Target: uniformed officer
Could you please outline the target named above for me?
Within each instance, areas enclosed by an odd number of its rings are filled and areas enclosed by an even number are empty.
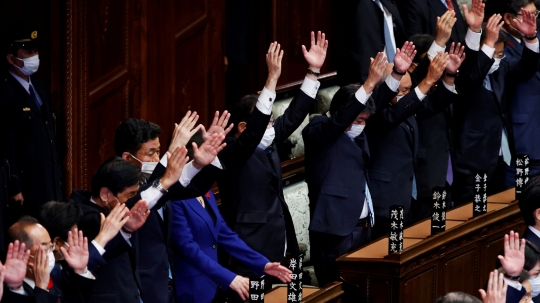
[[[39,67],[38,39],[39,31],[32,29],[21,29],[12,33],[10,38],[6,41],[5,54],[7,62],[8,69],[0,80],[0,117],[6,127],[7,137],[5,151],[9,166],[9,191],[10,203],[8,220],[17,220],[21,214],[36,216],[40,206],[50,200],[62,201],[61,178],[61,169],[56,148],[55,127],[55,117],[48,98],[47,89],[41,80],[34,76]]]

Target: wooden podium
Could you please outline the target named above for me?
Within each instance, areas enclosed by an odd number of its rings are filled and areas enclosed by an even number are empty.
[[[321,289],[314,287],[308,286],[304,286],[303,291],[303,303],[335,303],[340,302],[343,294],[342,286],[342,282],[334,282]],[[279,286],[267,292],[264,299],[266,303],[287,303],[287,286]]]
[[[431,237],[431,219],[424,220],[404,230],[404,251],[388,255],[388,238],[382,238],[337,259],[342,279],[358,287],[358,302],[401,302],[430,303],[447,292],[460,291],[479,296],[478,289],[483,288],[489,276],[489,271],[494,270],[498,255],[502,252],[504,234],[512,230],[521,232],[524,228],[513,188],[501,193],[488,197],[488,212],[473,219],[472,202],[447,212],[446,231]]]

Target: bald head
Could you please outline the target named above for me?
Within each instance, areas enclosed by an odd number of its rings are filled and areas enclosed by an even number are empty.
[[[18,221],[9,228],[8,232],[10,240],[13,242],[18,239],[20,242],[25,244],[27,249],[30,249],[32,252],[36,249],[42,244],[46,245],[50,243],[51,240],[47,231],[34,217],[24,216]]]

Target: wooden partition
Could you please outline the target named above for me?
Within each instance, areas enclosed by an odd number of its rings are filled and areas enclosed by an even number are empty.
[[[404,230],[404,251],[388,255],[388,238],[382,238],[338,259],[342,280],[357,286],[359,302],[434,302],[436,298],[448,292],[459,291],[478,296],[478,289],[484,287],[490,271],[494,269],[498,254],[502,252],[504,235],[511,230],[522,231],[524,226],[515,196],[515,190],[511,189],[488,198],[488,213],[472,219],[472,202],[447,212],[446,232],[431,236],[430,219],[422,221]]]

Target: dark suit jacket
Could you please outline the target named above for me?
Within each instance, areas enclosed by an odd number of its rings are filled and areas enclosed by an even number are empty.
[[[253,250],[229,228],[219,213],[213,193],[209,192],[204,196],[206,207],[210,207],[216,218],[214,223],[208,211],[204,209],[196,198],[172,202],[173,220],[172,238],[175,253],[177,298],[178,302],[187,303],[210,303],[215,295],[218,285],[223,289],[227,289],[236,275],[219,264],[217,258],[218,247],[222,248],[235,258],[246,264],[257,274],[264,274],[264,267],[269,262],[267,258]]]
[[[341,0],[336,2],[336,7],[340,17],[338,25],[339,40],[338,44],[339,48],[338,66],[337,71],[340,85],[344,85],[352,83],[363,82],[367,79],[370,63],[370,57],[375,57],[377,52],[381,52],[385,49],[384,28],[384,16],[382,11],[378,5],[372,0]],[[392,15],[394,26],[394,36],[397,49],[401,47],[407,38],[401,17],[395,1],[391,0],[379,0],[384,5]]]
[[[106,252],[103,256],[107,263],[100,266],[94,270],[94,274],[97,278],[95,286],[89,302],[93,303],[114,302],[123,302],[140,303],[140,297],[139,290],[141,289],[137,269],[137,233],[133,233],[130,238],[131,246],[125,241],[120,233],[116,237],[107,244],[105,248]],[[81,208],[83,212],[83,217],[78,225],[91,242],[99,231],[100,221],[100,212],[108,216],[108,211],[91,202],[89,192],[78,190],[74,190],[71,197]]]
[[[448,10],[441,0],[403,0],[401,1],[397,1],[401,14],[407,35],[409,38],[415,34],[428,34],[434,37],[436,36],[436,28],[437,18],[443,15]],[[452,42],[458,43],[459,42],[463,43],[465,38],[467,27],[466,23],[462,15],[456,0],[452,0],[457,19],[456,23],[452,29],[451,37],[448,43],[449,46]]]
[[[540,134],[540,120],[537,115],[540,111],[540,102],[538,102],[538,96],[540,96],[540,72],[537,70],[534,76],[522,83],[517,83],[511,93],[512,102],[510,108],[516,152],[518,154],[527,154],[531,159],[540,160],[540,140],[536,140]],[[513,37],[505,33],[508,41],[505,50],[506,60],[511,61],[517,61],[521,59],[525,46],[515,41]]]
[[[252,150],[252,154],[240,169],[226,172],[218,178],[218,183],[226,222],[249,246],[273,262],[280,262],[283,258],[287,238],[287,251],[294,255],[299,253],[293,222],[283,196],[283,186],[281,168],[281,162],[277,153],[277,144],[282,144],[302,122],[315,102],[316,101],[300,90],[282,116],[274,120],[275,137],[274,142],[267,151],[256,148],[262,137],[262,133]],[[226,140],[227,144],[233,144],[237,139],[233,136],[228,136]]]
[[[53,282],[53,286],[48,291],[38,288],[33,288],[25,282],[23,282],[23,288],[29,296],[23,296],[12,292],[5,285],[4,290],[4,296],[0,302],[12,303],[71,303],[84,303],[89,302],[89,296],[95,284],[96,280],[88,279],[76,274],[70,269],[67,267],[62,268],[57,264],[51,273],[51,278]]]
[[[61,169],[56,148],[55,125],[55,117],[51,108],[45,86],[38,78],[31,76],[31,82],[43,103],[41,112],[29,94],[11,74],[6,73],[4,80],[0,82],[0,119],[6,121],[9,145],[7,151],[7,155],[10,165],[11,178],[10,191],[10,197],[22,191],[25,201],[22,209],[36,211],[43,203],[53,200],[62,200],[61,181]]]
[[[333,115],[329,117],[325,115],[314,117],[310,123],[303,129],[302,133],[305,144],[305,158],[306,180],[309,191],[311,219],[309,230],[313,231],[345,236],[352,232],[362,212],[365,198],[365,185],[368,180],[367,171],[369,156],[369,150],[365,134],[363,133],[353,141],[347,135],[345,131],[366,107],[353,95],[348,102]],[[377,110],[383,110],[397,93],[390,90],[385,83],[373,93]]]
[[[466,92],[463,99],[459,102],[454,104],[454,116],[453,125],[455,158],[454,169],[453,200],[459,203],[469,201],[472,197],[475,173],[483,171],[487,172],[489,181],[498,164],[503,126],[507,132],[511,151],[514,155],[512,124],[509,109],[511,99],[508,96],[508,91],[512,91],[515,87],[516,83],[525,81],[534,76],[538,63],[539,55],[525,47],[522,58],[518,61],[510,61],[502,60],[499,69],[489,76],[491,83],[492,91],[488,91],[482,84],[485,77],[494,60],[487,57],[483,51],[476,52],[468,50],[467,60],[470,61],[467,73],[472,81],[459,81],[456,85]]]
[[[449,91],[440,82],[437,88],[430,92],[426,98],[421,102],[413,90],[397,103],[376,113],[367,123],[366,132],[372,156],[369,167],[370,188],[376,215],[385,218],[389,218],[389,207],[393,205],[404,205],[406,215],[409,209],[412,196],[412,185],[416,170],[416,159],[418,148],[418,129],[415,114],[422,115],[434,114],[442,111],[459,96]]]

